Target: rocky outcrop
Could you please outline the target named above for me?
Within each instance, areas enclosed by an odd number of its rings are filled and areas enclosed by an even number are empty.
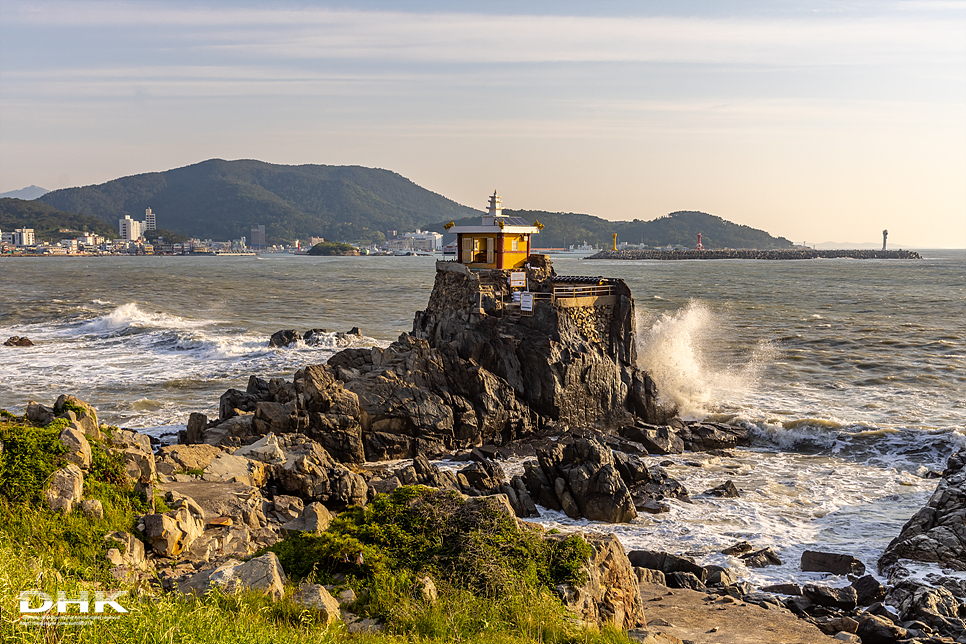
[[[65,446],[66,450],[64,457],[79,466],[82,470],[87,471],[90,467],[92,455],[90,446],[83,432],[73,428],[70,427],[63,429],[59,436],[60,442]]]
[[[807,550],[802,553],[800,565],[803,571],[827,572],[838,575],[854,575],[859,576],[865,574],[865,565],[859,560],[849,555],[829,553]]]
[[[281,599],[284,594],[285,573],[275,553],[270,552],[243,563],[236,560],[231,560],[214,569],[201,571],[178,582],[178,590],[185,594],[203,595],[210,589],[216,587],[229,594],[244,591],[256,591],[276,599]]]
[[[935,562],[956,570],[966,570],[966,451],[961,451],[951,457],[935,491],[925,507],[918,511],[903,527],[899,536],[890,543],[879,561],[879,572],[888,571],[900,558],[924,562]]]
[[[51,475],[50,480],[45,491],[45,497],[50,507],[54,511],[69,514],[82,497],[84,479],[82,470],[74,463],[69,463],[64,467],[57,470]]]
[[[583,517],[593,520],[615,523],[630,521],[637,516],[633,499],[619,472],[613,455],[610,449],[593,439],[581,438],[568,445],[556,445],[548,450],[538,452],[538,463],[526,462],[524,479],[531,497],[547,507],[564,511],[570,518]]]
[[[658,465],[648,465],[641,458],[618,452],[613,452],[614,460],[621,477],[629,489],[636,509],[652,513],[657,513],[668,510],[667,506],[659,502],[665,499],[672,498],[686,502],[690,502],[689,494],[684,485],[668,475],[665,469]]]
[[[319,444],[304,436],[296,435],[287,435],[279,438],[278,444],[284,455],[284,462],[268,467],[270,480],[281,491],[307,499],[320,502],[331,509],[340,511],[350,505],[365,505],[368,499],[368,485],[362,477],[332,459],[329,455]]]

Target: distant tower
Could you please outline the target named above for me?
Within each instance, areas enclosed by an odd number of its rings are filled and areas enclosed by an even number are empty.
[[[146,208],[145,214],[144,231],[152,230],[156,230],[156,221],[155,214],[153,213],[151,208]]]
[[[883,243],[882,250],[885,251],[886,249],[886,244],[888,232],[888,230],[883,230]]]
[[[696,250],[703,250],[704,248],[702,242],[702,235],[700,232],[698,235],[698,242],[696,248]]]

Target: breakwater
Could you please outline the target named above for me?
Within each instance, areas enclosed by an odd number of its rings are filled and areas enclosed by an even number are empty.
[[[765,250],[750,249],[680,250],[638,250],[604,250],[583,259],[632,260],[679,260],[714,259],[790,260],[849,258],[853,259],[922,259],[918,252],[903,250],[858,250],[777,249]]]

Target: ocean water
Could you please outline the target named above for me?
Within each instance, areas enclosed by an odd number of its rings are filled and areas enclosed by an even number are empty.
[[[923,261],[874,260],[615,262],[559,257],[553,261],[558,273],[618,277],[627,281],[636,299],[639,362],[652,374],[667,401],[677,405],[684,417],[742,424],[752,429],[756,444],[733,459],[694,454],[652,460],[673,462],[666,468],[692,491],[693,504],[671,502],[671,512],[619,526],[590,526],[616,531],[628,549],[643,547],[694,554],[701,562],[733,565],[755,583],[823,578],[797,569],[802,550],[821,549],[856,555],[873,571],[880,552],[936,487],[925,474],[942,469],[949,455],[966,445],[966,251],[922,251]],[[25,334],[37,344],[29,349],[0,347],[0,407],[20,412],[30,399],[50,404],[60,393],[71,393],[96,405],[103,421],[159,435],[182,428],[192,410],[217,415],[218,397],[229,387],[245,388],[249,375],[289,378],[301,366],[323,362],[346,344],[336,333],[358,325],[364,335],[354,345],[384,345],[411,328],[412,314],[427,302],[436,273],[433,257],[360,257],[328,258],[264,255],[241,257],[45,258],[0,260],[0,339]],[[741,539],[777,550],[783,565],[751,571],[717,552]],[[323,328],[330,332],[324,346],[269,349],[266,341],[275,330]],[[699,493],[730,479],[742,490],[740,499],[716,499]],[[557,526],[589,525],[548,511],[541,520]]]

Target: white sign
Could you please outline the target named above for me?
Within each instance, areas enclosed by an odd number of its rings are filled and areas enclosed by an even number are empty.
[[[510,288],[526,288],[526,272],[510,272]]]
[[[533,304],[534,303],[533,294],[529,292],[525,292],[521,294],[521,311],[533,312]]]

